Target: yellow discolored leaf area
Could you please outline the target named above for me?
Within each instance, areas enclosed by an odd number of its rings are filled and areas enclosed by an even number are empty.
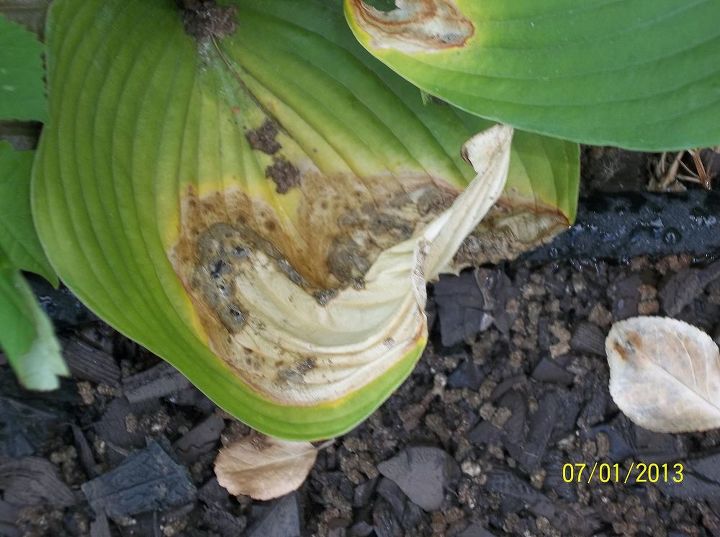
[[[168,254],[174,267],[189,293],[213,351],[231,365],[244,380],[266,396],[281,404],[305,405],[336,400],[378,378],[426,338],[425,287],[452,258],[463,239],[500,196],[508,169],[512,129],[497,126],[473,138],[465,147],[479,177],[462,193],[450,184],[426,174],[383,175],[325,174],[304,157],[284,160],[294,171],[295,185],[288,193],[254,197],[238,186],[200,196],[190,186],[181,204],[180,237]],[[279,209],[273,198],[298,194],[293,211]]]
[[[633,422],[652,431],[673,433],[699,431],[720,427],[720,353],[716,344],[706,333],[691,325],[675,319],[655,317],[635,317],[614,324],[606,340],[606,350],[611,373],[610,392],[616,404]]]
[[[254,433],[234,442],[221,450],[215,462],[215,471],[219,484],[225,488],[232,494],[249,496],[257,500],[270,500],[287,494],[297,489],[305,480],[315,462],[318,451],[310,442],[291,442]]]

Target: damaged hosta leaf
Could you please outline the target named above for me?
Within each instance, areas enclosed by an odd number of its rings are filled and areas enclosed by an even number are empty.
[[[62,279],[92,309],[119,330],[175,365],[220,406],[263,433],[290,439],[318,439],[340,435],[370,414],[408,376],[426,343],[425,283],[450,265],[456,250],[501,194],[509,167],[518,173],[507,180],[526,195],[536,173],[554,186],[538,188],[537,205],[555,207],[565,225],[572,217],[575,202],[564,198],[577,180],[576,146],[549,140],[510,158],[511,128],[491,125],[436,102],[424,105],[419,91],[393,74],[358,46],[343,19],[341,1],[238,0],[204,18],[191,11],[182,14],[167,0],[55,0],[49,16],[48,60],[51,119],[44,129],[34,173],[34,212],[43,244]],[[462,143],[483,129],[467,146],[467,156],[477,171],[461,160]]]
[[[720,353],[716,344],[708,334],[689,324],[674,319],[655,317],[637,317],[614,324],[606,340],[606,350],[611,371],[610,392],[616,404],[633,422],[652,431],[673,433],[699,431],[720,427]]]
[[[358,40],[378,58],[425,91],[473,113],[527,130],[594,145],[614,145],[643,150],[674,150],[718,144],[720,137],[717,109],[720,80],[720,35],[717,22],[720,18],[720,1],[638,0],[630,2],[599,0],[552,0],[396,0],[397,10],[380,11],[363,0],[344,0],[347,18]]]
[[[257,434],[251,434],[232,443],[221,450],[215,462],[215,471],[219,484],[234,495],[245,495],[257,500],[265,501],[285,495],[297,489],[305,480],[316,460],[318,451],[310,442],[292,442]]]

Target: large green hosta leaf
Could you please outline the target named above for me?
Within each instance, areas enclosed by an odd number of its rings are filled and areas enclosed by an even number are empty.
[[[720,3],[716,0],[643,0],[621,1],[595,0],[396,0],[398,9],[388,12],[377,10],[361,0],[345,0],[346,15],[359,41],[378,58],[423,89],[473,113],[536,132],[592,144],[606,144],[646,150],[667,150],[720,144],[720,60]]]
[[[574,216],[573,186],[577,181],[577,147],[559,141],[542,142],[508,162],[510,129],[497,126],[471,140],[465,150],[477,173],[460,158],[462,143],[488,124],[442,105],[423,105],[419,92],[367,55],[355,42],[343,20],[340,1],[237,0],[237,32],[196,40],[187,34],[173,0],[55,0],[48,25],[50,120],[44,131],[34,173],[34,216],[51,261],[69,287],[110,324],[174,364],[220,406],[266,434],[296,439],[315,439],[344,433],[374,410],[410,372],[426,342],[424,282],[450,263],[456,248],[499,196],[510,165],[509,194],[533,199],[517,212],[553,209],[564,225]],[[535,169],[551,185],[528,197]],[[195,34],[207,34],[192,16],[184,17]]]

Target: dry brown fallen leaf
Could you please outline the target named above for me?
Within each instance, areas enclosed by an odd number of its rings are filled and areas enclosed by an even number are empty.
[[[706,430],[720,427],[720,352],[717,345],[706,333],[691,325],[674,319],[658,317],[635,317],[614,324],[606,340],[606,349],[610,370],[610,392],[616,404],[634,423],[652,431],[674,433]]]
[[[219,484],[228,490],[233,495],[245,495],[257,500],[268,500],[285,495],[297,489],[305,480],[315,462],[318,450],[310,442],[292,442],[257,434],[252,434],[233,443],[221,450],[215,462],[215,471]]]

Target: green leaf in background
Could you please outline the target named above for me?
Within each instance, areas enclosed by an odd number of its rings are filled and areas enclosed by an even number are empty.
[[[595,145],[615,145],[631,149],[658,151],[717,145],[720,141],[720,3],[716,0],[636,0],[632,1],[578,0],[400,0],[395,11],[386,12],[375,9],[362,0],[345,0],[346,16],[358,40],[379,59],[425,91],[473,113],[526,130]]]
[[[185,25],[172,0],[56,0],[51,8],[48,30],[50,119],[43,132],[33,179],[33,211],[42,243],[59,275],[80,299],[113,326],[174,365],[220,406],[263,433],[290,439],[319,439],[343,434],[375,410],[409,374],[424,348],[428,332],[424,312],[424,274],[412,263],[425,256],[414,232],[451,221],[454,230],[473,225],[493,200],[507,160],[508,128],[496,127],[475,140],[485,149],[489,172],[460,193],[477,173],[461,158],[462,143],[489,124],[437,102],[424,105],[419,91],[376,61],[358,45],[344,22],[341,1],[237,0],[237,32],[222,10],[213,13],[215,26],[207,27],[186,12]],[[575,212],[567,183],[577,182],[576,146],[554,139],[528,145],[533,150],[509,162],[519,177],[508,179],[527,191],[537,166],[543,179],[560,185],[540,188],[543,203],[554,204],[565,225]],[[467,213],[444,209],[462,203]]]
[[[42,45],[34,34],[0,14],[0,120],[33,120],[44,121],[46,117],[46,102],[43,83]]]
[[[14,267],[41,275],[54,285],[58,285],[57,277],[47,259],[37,236],[31,214],[30,203],[30,183],[34,152],[30,151],[15,151],[8,143],[0,141],[0,250],[4,251],[9,261]]]
[[[28,389],[45,391],[56,389],[59,385],[58,375],[68,375],[51,322],[38,304],[30,288],[21,274],[21,270],[37,273],[57,287],[58,280],[45,255],[36,233],[30,210],[30,182],[34,156],[33,151],[15,151],[9,143],[0,141],[0,347],[5,353],[21,384]],[[44,120],[46,116],[46,102],[43,83],[42,46],[34,34],[3,16],[4,11],[35,29],[43,13],[37,2],[12,2],[0,0],[0,120]]]
[[[58,376],[67,376],[69,372],[60,353],[60,346],[54,335],[51,323],[38,304],[30,288],[18,269],[12,266],[0,250],[0,346],[4,351],[21,384],[28,389],[44,391],[56,389],[60,386]]]

